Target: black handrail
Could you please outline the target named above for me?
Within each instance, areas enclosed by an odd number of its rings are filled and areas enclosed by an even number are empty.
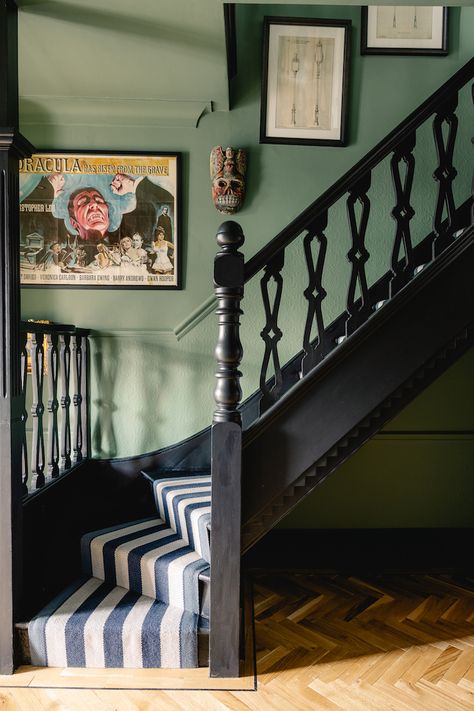
[[[328,209],[352,187],[388,155],[442,105],[453,93],[463,87],[469,79],[474,78],[474,58],[469,61],[444,84],[427,99],[347,172],[247,262],[245,266],[245,282],[247,282],[269,263],[280,251],[284,249],[323,212]]]
[[[20,325],[20,331],[23,333],[33,332],[38,333],[66,333],[71,334],[76,333],[81,329],[77,329],[74,325],[68,324],[62,324],[48,323],[41,321],[29,320],[27,321],[22,321]],[[87,335],[90,331],[86,329],[83,335]]]

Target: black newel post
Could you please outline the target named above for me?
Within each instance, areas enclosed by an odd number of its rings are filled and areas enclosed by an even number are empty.
[[[217,310],[219,330],[215,354],[217,364],[216,377],[217,381],[214,395],[217,405],[212,422],[241,422],[240,414],[237,409],[241,398],[240,380],[241,374],[238,369],[243,353],[239,335],[240,315],[240,301],[243,297],[244,267],[244,256],[238,249],[244,244],[244,236],[239,225],[231,220],[222,224],[217,234],[217,242],[221,249],[216,255],[214,267],[214,283],[218,306]]]
[[[242,347],[239,334],[240,302],[243,296],[244,272],[244,256],[238,251],[245,241],[240,226],[231,220],[222,224],[217,234],[217,241],[221,250],[215,257],[214,282],[218,306],[217,310],[219,330],[215,354],[217,362],[215,397],[217,405],[213,418],[211,456],[212,488],[211,545],[210,653],[210,677],[239,677],[240,603],[240,554],[241,500],[241,450],[242,438],[240,413],[237,409],[241,398],[239,363],[242,357]]]
[[[0,315],[0,569],[0,674],[12,673],[13,667],[13,632],[12,627],[20,592],[21,544],[22,453],[24,420],[24,410],[22,400],[21,367],[19,265],[19,211],[18,160],[28,155],[33,148],[18,132],[17,8],[13,0],[0,0]]]

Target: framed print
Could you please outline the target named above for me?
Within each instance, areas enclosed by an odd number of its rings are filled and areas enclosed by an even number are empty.
[[[447,45],[447,8],[439,6],[369,6],[362,9],[361,54],[423,55],[444,55],[448,54]]]
[[[131,153],[42,152],[20,161],[20,273],[22,286],[45,286],[109,288],[180,288],[180,199],[180,153],[143,154]]]
[[[262,93],[260,143],[272,143],[340,146],[345,144],[346,112],[350,32],[351,24],[349,20],[323,20],[311,18],[264,17]]]

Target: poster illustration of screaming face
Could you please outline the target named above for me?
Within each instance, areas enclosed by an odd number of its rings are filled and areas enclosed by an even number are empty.
[[[143,155],[67,153],[38,153],[20,162],[20,268],[22,285],[130,288],[180,288],[179,273],[179,220],[180,154]]]

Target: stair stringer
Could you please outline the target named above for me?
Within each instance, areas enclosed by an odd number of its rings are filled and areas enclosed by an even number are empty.
[[[322,482],[333,473],[363,445],[382,429],[384,425],[394,417],[418,395],[441,375],[474,344],[474,323],[457,336],[439,353],[421,368],[366,418],[356,426],[327,453],[304,472],[282,495],[280,499],[272,501],[268,508],[261,512],[257,520],[249,522],[244,528],[242,539],[243,552],[249,549],[292,510]]]
[[[244,441],[242,551],[248,550],[306,496],[377,432],[411,400],[462,355],[472,343],[472,330],[474,295],[474,228],[470,227],[460,238],[346,341],[247,431]]]

